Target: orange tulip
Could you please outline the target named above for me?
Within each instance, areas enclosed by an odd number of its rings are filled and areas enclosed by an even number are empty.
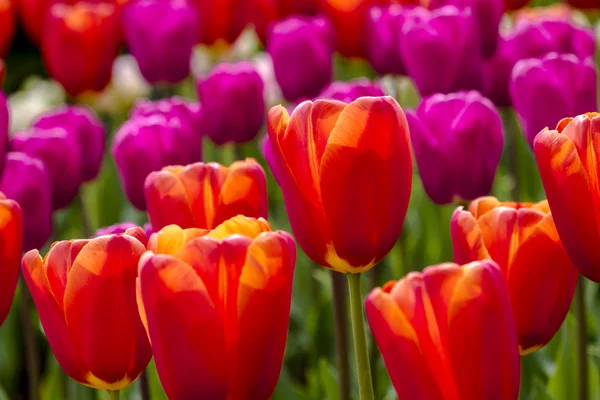
[[[529,203],[499,202],[495,197],[482,197],[472,202],[466,212],[460,206],[454,213],[451,223],[451,230],[455,262],[462,264],[477,260],[492,259],[499,265],[505,277],[512,306],[518,336],[520,352],[524,355],[535,351],[548,343],[561,326],[570,308],[578,277],[578,272],[569,259],[558,236],[554,222],[546,201],[535,204]]]
[[[391,250],[400,234],[409,201],[412,179],[412,155],[408,127],[405,115],[395,100],[390,97],[363,97],[349,104],[331,100],[306,101],[298,106],[290,117],[284,107],[278,106],[271,109],[268,120],[269,140],[272,148],[275,173],[282,189],[291,226],[300,245],[311,259],[319,264],[343,273],[360,273],[373,267]]]
[[[559,122],[556,130],[545,129],[537,135],[534,141],[534,150],[537,163],[558,233],[568,255],[575,266],[586,277],[596,282],[600,282],[600,218],[600,113],[589,113],[572,118],[565,118]]]
[[[21,209],[15,201],[7,199],[5,195],[0,192],[0,299],[0,326],[3,323],[10,309],[18,279],[19,273],[19,266],[22,249],[23,235],[22,214]]]
[[[212,229],[228,219],[240,214],[254,218],[267,217],[268,203],[265,172],[253,158],[244,161],[236,161],[229,168],[213,162],[207,164],[200,162],[184,166],[170,166],[149,175],[145,183],[145,195],[148,215],[154,230],[157,231],[168,225],[173,224],[186,228],[199,228]]]
[[[55,242],[43,260],[36,249],[26,253],[22,261],[22,270],[40,317],[43,328],[56,359],[68,375],[82,384],[105,390],[119,390],[131,384],[143,371],[151,358],[151,350],[145,330],[138,313],[135,288],[138,262],[145,250],[146,237],[142,228],[130,228],[123,235],[107,235],[92,239]]]
[[[210,232],[197,229],[184,230],[174,225],[166,227],[151,238],[148,251],[139,262],[138,305],[151,342],[158,374],[167,395],[171,400],[196,398],[242,400],[265,400],[270,398],[277,382],[282,364],[290,312],[292,282],[296,253],[294,241],[286,232],[271,232],[267,222],[238,216],[225,222]]]
[[[492,399],[503,400],[514,400],[518,398],[520,379],[520,362],[516,334],[507,291],[501,271],[493,261],[487,260],[461,266],[449,263],[426,268],[422,273],[412,272],[398,282],[389,282],[382,288],[375,288],[366,299],[366,312],[369,323],[397,393],[407,399],[472,400]]]

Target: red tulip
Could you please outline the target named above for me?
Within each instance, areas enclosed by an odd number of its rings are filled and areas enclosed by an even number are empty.
[[[10,309],[18,279],[19,273],[19,267],[22,249],[23,235],[22,214],[21,209],[15,201],[7,199],[5,195],[0,192],[0,299],[0,326],[3,323]]]
[[[9,49],[16,30],[16,22],[15,7],[12,0],[0,0],[0,58],[4,57],[7,53]]]
[[[372,331],[397,393],[407,399],[474,400],[491,399],[514,400],[518,398],[520,379],[520,364],[516,333],[508,295],[502,273],[494,261],[486,260],[461,266],[449,263],[426,268],[422,273],[412,272],[398,282],[390,282],[382,288],[375,288],[366,299],[366,313]]]
[[[198,229],[183,230],[175,225],[168,226],[151,238],[148,251],[141,259],[139,269],[138,302],[152,346],[158,374],[167,395],[171,400],[196,398],[200,395],[205,399],[264,400],[270,398],[278,379],[283,359],[290,312],[292,281],[295,262],[295,244],[290,235],[284,232],[271,232],[266,221],[246,218],[239,216],[224,223],[209,233]]]
[[[243,0],[191,0],[191,3],[197,8],[200,19],[199,28],[200,32],[199,41],[204,44],[211,45],[220,40],[224,40],[227,43],[233,43],[239,36],[245,27],[247,20],[247,14],[246,5]]]
[[[560,240],[546,200],[537,204],[527,203],[499,202],[495,197],[482,197],[472,202],[467,212],[460,207],[454,213],[451,224],[451,231],[454,250],[454,261],[460,264],[478,260],[493,259],[501,268],[506,280],[517,331],[520,351],[522,355],[535,351],[548,343],[561,326],[570,308],[578,277],[577,269],[571,263]]]

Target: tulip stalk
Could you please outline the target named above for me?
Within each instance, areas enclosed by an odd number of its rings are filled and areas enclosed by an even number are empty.
[[[339,400],[350,400],[350,389],[349,391],[350,379],[348,348],[347,309],[346,304],[346,292],[343,280],[343,276],[339,273],[335,271],[331,271],[333,298],[333,307],[335,326],[335,332],[338,378],[339,396]]]
[[[577,334],[577,360],[579,381],[579,400],[588,400],[588,366],[587,343],[587,327],[585,303],[585,279],[583,275],[580,275],[576,291],[576,304]]]
[[[108,390],[108,400],[119,400],[120,398],[120,391],[118,390]]]
[[[374,400],[374,392],[371,374],[363,312],[363,305],[360,288],[360,284],[361,274],[347,274],[349,288],[350,304],[355,352],[358,381],[359,386],[360,400]]]

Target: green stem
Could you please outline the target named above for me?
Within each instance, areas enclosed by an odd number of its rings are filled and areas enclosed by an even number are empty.
[[[333,313],[334,311],[336,350],[338,376],[339,396],[339,400],[350,400],[350,373],[348,349],[348,327],[347,314],[346,293],[343,275],[335,271],[330,271],[332,281],[333,297]]]
[[[350,299],[350,305],[355,351],[357,372],[360,396],[360,400],[374,400],[374,392],[370,368],[365,328],[363,314],[363,305],[360,287],[361,274],[347,274]]]
[[[147,369],[145,369],[142,373],[139,381],[140,385],[141,399],[144,400],[149,400],[150,398],[149,382],[147,373]]]
[[[580,274],[576,292],[576,307],[577,333],[577,359],[579,382],[579,400],[588,400],[588,366],[587,343],[587,327],[585,303],[585,278]]]
[[[120,392],[119,390],[111,391],[113,390],[108,390],[108,400],[119,400],[120,398]]]

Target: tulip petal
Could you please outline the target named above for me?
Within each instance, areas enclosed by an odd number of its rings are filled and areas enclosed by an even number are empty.
[[[454,256],[454,262],[462,265],[476,260],[489,259],[490,256],[483,242],[483,235],[473,214],[467,211],[463,211],[461,206],[454,211],[451,221],[451,234]]]
[[[237,216],[229,219],[222,223],[207,234],[207,236],[218,240],[224,239],[227,237],[236,234],[244,236],[253,239],[263,232],[269,232],[270,228],[269,223],[265,220],[261,218],[257,219],[246,217],[242,215]]]
[[[0,257],[1,261],[0,266],[0,326],[3,323],[10,309],[13,299],[18,279],[20,261],[23,245],[23,229],[21,209],[16,201],[8,200],[0,192]]]
[[[177,176],[170,172],[164,170],[150,173],[145,181],[144,190],[148,215],[153,228],[157,231],[168,225],[173,224],[186,228],[191,228],[195,226],[194,218],[185,188]]]
[[[51,247],[46,257],[44,264],[45,273],[51,290],[61,310],[64,310],[64,299],[67,282],[67,278],[73,262],[81,250],[90,240],[76,240],[74,241],[63,241],[54,243]]]

